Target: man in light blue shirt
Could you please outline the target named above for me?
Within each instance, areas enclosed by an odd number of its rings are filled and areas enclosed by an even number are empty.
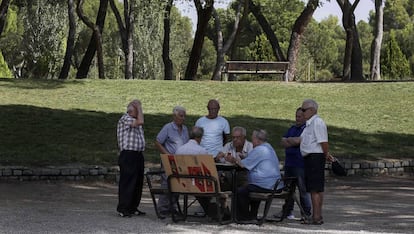
[[[187,128],[184,124],[186,115],[186,109],[181,106],[175,106],[172,113],[173,121],[164,125],[160,132],[158,134],[156,138],[155,145],[161,154],[175,154],[177,149],[181,146],[188,142],[189,138],[189,133]],[[157,208],[160,213],[161,217],[165,217],[165,215],[168,215],[171,210],[170,205],[176,208],[175,206],[178,195],[173,198],[174,203],[170,204],[169,197],[166,195],[160,195],[158,201],[158,206]],[[161,187],[167,188],[167,178],[164,173],[161,177]]]
[[[239,221],[256,219],[260,201],[251,201],[249,197],[249,192],[271,192],[277,180],[281,178],[279,167],[279,162],[276,153],[272,147],[267,141],[267,134],[265,130],[254,130],[252,136],[252,141],[254,148],[245,159],[241,160],[237,158],[233,158],[230,156],[226,156],[226,160],[231,161],[249,170],[248,177],[248,185],[238,189],[237,198],[237,205],[238,211],[237,218]],[[284,184],[279,184],[280,188],[282,188]]]

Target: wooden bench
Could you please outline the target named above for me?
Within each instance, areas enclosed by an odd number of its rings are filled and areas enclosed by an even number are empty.
[[[188,196],[214,198],[215,204],[217,208],[216,211],[216,216],[220,224],[229,223],[223,220],[225,205],[224,201],[232,197],[231,192],[222,192],[220,189],[219,179],[215,163],[212,155],[177,155],[161,154],[161,157],[165,172],[168,177],[168,188],[171,198],[173,194],[178,194],[183,196],[183,201],[184,203],[181,210],[183,211],[181,217],[179,217],[172,211],[172,221],[177,222],[180,220],[186,220],[188,211]]]
[[[284,78],[286,81],[288,77],[287,74],[288,70],[289,62],[269,61],[227,61],[225,65],[223,72],[222,70],[222,75],[226,75],[226,78],[221,80],[226,80],[227,76],[231,74],[284,74]]]

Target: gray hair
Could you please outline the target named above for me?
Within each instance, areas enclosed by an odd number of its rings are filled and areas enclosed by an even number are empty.
[[[184,107],[180,106],[175,106],[173,109],[172,113],[174,114],[172,115],[176,115],[180,112],[184,112],[185,114],[186,110]]]
[[[239,131],[240,131],[245,138],[246,135],[246,129],[243,127],[239,126],[235,126],[234,128],[233,126],[232,132]]]
[[[194,126],[191,130],[189,134],[190,135],[190,139],[202,138],[202,137],[204,133],[204,131],[202,127]]]
[[[136,99],[132,100],[127,106],[127,113],[129,113],[135,109],[134,104],[138,105],[139,104],[141,103],[140,100]]]
[[[262,129],[257,129],[259,130],[254,130],[253,132],[253,136],[255,137],[262,142],[266,142],[267,140],[267,133],[266,131]]]
[[[313,108],[317,111],[318,109],[318,104],[315,100],[311,99],[307,99],[303,101],[303,104],[308,103],[306,104],[310,104],[308,105]]]

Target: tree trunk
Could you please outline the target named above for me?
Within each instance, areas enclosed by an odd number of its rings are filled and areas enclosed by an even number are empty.
[[[8,9],[10,2],[10,0],[2,0],[1,4],[0,5],[0,37],[3,31],[7,15]]]
[[[311,20],[314,12],[319,4],[319,0],[309,0],[305,8],[296,20],[292,30],[288,51],[287,56],[288,54],[289,67],[285,78],[287,82],[288,81],[293,81],[295,77],[296,72],[296,68],[300,46],[303,34],[307,26]]]
[[[224,43],[223,36],[220,19],[215,10],[213,10],[213,16],[215,20],[215,26],[217,34],[217,52],[215,69],[212,76],[211,80],[221,80],[222,69],[223,69],[225,61],[224,58],[225,55],[229,50],[234,41],[237,32],[239,28],[241,12],[242,4],[242,0],[240,0],[237,9],[235,17],[235,21],[233,27],[233,29],[228,39],[224,45],[222,44]]]
[[[278,61],[286,61],[286,59],[280,47],[277,37],[274,32],[267,20],[261,12],[260,8],[262,7],[259,4],[258,6],[254,4],[252,0],[249,0],[249,8],[257,20],[267,37],[272,47],[274,54]]]
[[[170,58],[170,52],[169,54],[170,46],[170,31],[171,27],[170,22],[170,15],[173,2],[173,0],[168,0],[168,1],[165,8],[164,15],[164,32],[163,47],[162,56],[164,64],[164,79],[167,80],[172,80],[173,76],[173,64]]]
[[[356,28],[354,11],[360,0],[355,0],[353,4],[350,4],[349,0],[336,0],[341,9],[343,14],[342,20],[344,28],[346,32],[346,43],[344,59],[343,70],[343,74],[342,81],[358,81],[363,80],[362,59],[362,52],[359,41],[359,36]]]
[[[205,33],[208,25],[208,22],[211,17],[213,9],[214,0],[206,0],[201,3],[201,0],[194,0],[195,5],[197,10],[197,15],[198,21],[192,49],[190,55],[190,56],[186,70],[184,80],[196,80],[197,71],[199,63],[204,40]]]
[[[74,0],[67,0],[68,11],[69,25],[69,29],[65,54],[64,61],[59,77],[59,79],[67,79],[70,69],[71,63],[71,59],[74,51],[74,47],[76,30],[76,21],[75,17]]]
[[[364,79],[363,74],[362,55],[362,51],[359,39],[359,35],[354,20],[354,26],[352,27],[353,31],[352,30],[353,38],[352,50],[351,65],[351,81],[363,81]]]
[[[381,80],[380,59],[383,34],[383,0],[375,0],[375,16],[374,37],[371,47],[371,53],[370,74],[370,79],[373,80]]]
[[[84,0],[78,0],[77,8],[77,12],[79,17],[87,26],[93,30],[93,34],[91,39],[89,45],[78,70],[76,78],[86,78],[92,61],[96,51],[97,53],[99,78],[105,78],[104,71],[103,59],[102,48],[102,40],[101,36],[103,29],[106,16],[107,8],[109,0],[100,0],[100,4],[95,24],[92,23],[83,13],[82,7]]]
[[[124,71],[124,79],[133,79],[133,60],[134,62],[133,51],[134,47],[133,42],[133,38],[134,20],[133,22],[135,11],[134,7],[135,5],[135,0],[127,1],[129,0],[124,0],[124,13],[125,25],[122,20],[121,16],[113,0],[109,0],[111,8],[116,18],[120,34],[122,46],[122,50],[124,54],[125,58]]]

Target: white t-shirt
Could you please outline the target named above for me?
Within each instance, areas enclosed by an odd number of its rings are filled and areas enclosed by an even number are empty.
[[[320,143],[328,142],[328,138],[327,127],[323,120],[317,115],[313,115],[310,119],[306,121],[306,126],[301,135],[301,139],[300,148],[302,156],[305,157],[309,154],[314,153],[323,153],[322,147]]]
[[[230,134],[230,127],[228,121],[224,118],[220,116],[214,119],[210,119],[205,116],[203,116],[196,121],[195,125],[203,128],[204,132],[200,145],[207,150],[209,154],[213,155],[215,157],[222,150],[223,144],[223,134]]]

